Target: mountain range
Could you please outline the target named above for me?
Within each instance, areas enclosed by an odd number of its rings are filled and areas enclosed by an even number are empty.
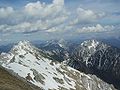
[[[96,40],[87,40],[89,41],[85,41],[76,47],[72,53],[71,57],[69,58],[72,58],[68,61],[68,65],[69,65],[76,69],[87,73],[91,73],[96,75],[106,81],[110,83],[112,83],[117,87],[119,87],[120,79],[120,68],[119,70],[120,66],[120,49],[119,49],[115,47],[113,47],[107,44],[100,42]]]
[[[81,43],[77,42],[68,42],[64,40],[59,40],[61,41],[54,41],[45,43],[47,44],[41,45],[39,47],[54,59],[60,62],[70,66],[76,69],[85,73],[88,73],[96,75],[100,78],[109,83],[115,84],[114,85],[115,87],[120,88],[120,77],[119,79],[120,72],[119,67],[120,69],[120,64],[119,66],[120,60],[120,49],[116,47],[110,45],[97,40],[87,40]]]
[[[71,67],[73,63],[70,64],[70,66],[68,66],[71,61],[72,61],[70,55],[72,55],[72,53],[69,54],[70,50],[71,51],[75,51],[73,50],[75,49],[71,50],[65,47],[64,50],[66,51],[65,56],[68,58],[62,58],[67,61],[60,62],[54,59],[57,59],[50,55],[55,53],[51,52],[51,50],[44,49],[39,49],[33,45],[28,41],[20,41],[17,45],[13,46],[13,48],[7,53],[1,53],[0,58],[0,63],[1,67],[5,69],[4,71],[9,73],[6,75],[10,75],[19,80],[24,82],[31,87],[36,86],[37,88],[31,90],[116,90],[113,85],[107,83],[99,78],[95,75],[90,74],[86,74],[82,72]],[[61,43],[60,47],[63,48],[63,46]],[[7,88],[4,90],[9,90],[9,88],[5,87]],[[22,89],[21,89],[18,87],[19,90],[24,90]],[[27,78],[29,75],[30,79]],[[59,54],[56,55],[56,56],[57,57]],[[12,90],[14,90],[15,89],[10,89]],[[58,50],[57,54],[59,52]],[[53,49],[55,49],[54,47]],[[47,52],[49,51],[49,53]],[[66,54],[67,52],[68,54]],[[29,88],[28,90],[30,90]]]

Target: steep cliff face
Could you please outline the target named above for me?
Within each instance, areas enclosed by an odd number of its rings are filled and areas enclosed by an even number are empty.
[[[29,43],[28,41],[22,41],[18,43],[20,44],[14,46],[9,53],[6,54],[6,53],[1,54],[0,58],[1,62],[1,66],[5,68],[13,74],[13,75],[22,77],[22,78],[26,79],[27,75],[29,75],[31,79],[27,79],[28,82],[39,87],[40,88],[46,90],[115,90],[115,89],[112,85],[108,84],[95,76],[96,75],[85,74],[74,69],[70,67],[51,60],[43,52]],[[15,78],[17,78],[16,76]]]
[[[94,40],[87,40],[89,41],[84,41],[82,44],[75,48],[75,49],[71,56],[71,60],[69,60],[68,65],[69,65],[75,68],[76,69],[81,70],[88,73],[93,73],[103,78],[104,79],[106,79],[109,83],[109,81],[118,85],[119,86],[120,79],[119,75],[120,77],[120,50],[117,48],[115,48],[101,42]]]

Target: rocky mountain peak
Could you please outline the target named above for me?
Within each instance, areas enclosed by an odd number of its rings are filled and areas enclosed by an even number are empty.
[[[32,84],[37,86],[41,88],[41,90],[107,90],[117,90],[111,85],[106,83],[95,76],[88,74],[88,75],[78,71],[70,67],[57,62],[53,61],[49,58],[46,56],[41,55],[41,54],[38,49],[29,43],[30,42],[22,41],[21,43],[21,41],[16,45],[15,45],[11,52],[14,56],[13,57],[8,59],[10,61],[6,63],[6,62],[1,63],[1,66],[5,68],[9,71],[11,71],[11,75],[12,74],[16,76],[16,75],[24,79],[25,80],[28,75],[28,73],[31,78],[32,79],[26,80]],[[1,57],[0,59],[1,61]]]
[[[31,45],[30,44],[30,42],[26,40],[22,41],[19,41],[18,45],[21,46]]]
[[[19,42],[19,43],[14,46],[14,48],[24,49],[23,48],[29,49],[31,46],[30,42],[26,40],[22,41]]]
[[[96,40],[92,39],[94,40],[90,40],[84,41],[85,42],[81,43],[81,46],[88,47],[90,50],[91,47],[96,48],[100,42]]]
[[[14,45],[12,49],[11,48],[11,53],[18,54],[24,54],[29,51],[29,52],[33,52],[34,48],[34,47],[29,41],[25,40],[24,41],[20,41],[18,44]]]
[[[71,58],[73,59],[69,60],[68,64],[76,69],[89,73],[93,73],[104,79],[109,82],[114,84],[117,88],[119,86],[119,82],[120,78],[119,79],[120,71],[119,69],[120,65],[120,50],[117,48],[96,40],[86,40],[88,41],[84,41],[82,44],[75,48],[75,49],[71,56]],[[109,74],[109,78],[108,76]]]

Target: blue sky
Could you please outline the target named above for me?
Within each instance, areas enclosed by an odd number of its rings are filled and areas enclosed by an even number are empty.
[[[88,39],[93,38],[119,38],[120,36],[120,0],[0,0],[0,44],[14,42],[27,39],[28,40],[32,41],[37,40],[47,40],[52,39],[67,38],[84,38]]]

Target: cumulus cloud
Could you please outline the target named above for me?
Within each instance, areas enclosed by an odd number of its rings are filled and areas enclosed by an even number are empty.
[[[76,19],[71,22],[71,24],[77,24],[83,22],[83,23],[88,22],[92,22],[106,15],[105,14],[104,12],[100,13],[97,13],[91,10],[87,10],[82,8],[77,8],[76,13]]]
[[[68,13],[65,8],[64,5],[64,0],[53,0],[53,2],[49,4],[47,4],[43,2],[37,1],[38,2],[33,2],[29,3],[22,7],[20,8],[22,9],[14,9],[11,7],[6,7],[0,8],[0,24],[16,24],[24,22],[31,22],[35,21],[39,19],[50,19],[54,18],[53,19],[60,16],[66,16]]]
[[[64,0],[53,0],[53,2],[56,6],[57,5],[63,6],[64,4]]]
[[[115,27],[111,25],[103,26],[99,24],[98,24],[95,26],[82,27],[82,28],[77,30],[77,33],[82,33],[95,32],[102,32],[114,30]]]
[[[89,19],[87,20],[91,19],[92,19],[92,20],[97,18],[97,15],[91,10],[87,10],[80,8],[77,9],[77,14],[80,19]],[[90,17],[91,17],[91,18],[90,19]]]
[[[64,4],[64,0],[53,0],[52,4],[45,5],[47,4],[43,3],[40,3],[42,2],[38,1],[34,3],[29,3],[23,8],[26,10],[23,10],[29,14],[29,15],[36,16],[37,15],[43,17],[51,16],[52,15],[53,16],[58,15],[59,12],[59,14],[64,12],[65,9],[63,8]]]
[[[53,27],[54,27],[62,23],[64,23],[64,21],[68,18],[63,16],[62,17],[58,17],[51,20],[47,20],[49,19],[42,21],[43,20],[38,20],[35,22],[23,22],[18,24],[12,25],[0,25],[0,31],[4,33],[10,32],[21,33],[29,32],[40,31],[42,30],[43,31],[50,29]]]
[[[63,32],[68,31],[74,28],[76,28],[74,24],[82,23],[87,22],[92,22],[104,16],[106,14],[104,13],[99,13],[92,11],[94,10],[89,10],[81,8],[76,8],[78,9],[74,11],[76,12],[73,12],[67,9],[65,6],[64,0],[53,0],[52,3],[47,4],[39,1],[26,4],[26,5],[19,10],[16,10],[11,7],[1,8],[0,9],[0,19],[3,19],[1,20],[0,21],[0,32],[5,33],[10,32],[19,33],[34,32],[38,31],[51,32]],[[105,31],[102,29],[107,28],[100,25],[95,25],[97,26],[89,27],[85,27],[79,30],[76,31],[81,32],[87,31],[86,32],[90,31],[88,30],[89,28],[90,30],[91,31],[98,31],[102,30]]]
[[[64,0],[52,0],[54,1],[50,4],[41,3],[40,1],[35,2],[26,4],[22,10],[15,11],[12,7],[2,8],[0,9],[1,15],[1,17],[6,17],[5,20],[1,20],[1,21],[5,21],[4,24],[0,25],[0,32],[4,32],[2,33],[9,32],[18,32],[16,33],[20,32],[24,33],[25,32],[31,32],[35,31],[44,30],[51,28],[55,26],[63,23],[68,17],[68,13],[65,8],[64,5]],[[10,16],[8,15],[13,14]]]
[[[11,7],[7,7],[5,8],[0,8],[0,18],[5,18],[14,13],[14,9]]]
[[[40,4],[42,3],[39,1],[35,2],[37,3],[28,3],[25,7],[25,12],[26,12],[31,15],[39,15],[40,11],[41,13],[44,8],[44,4]]]

